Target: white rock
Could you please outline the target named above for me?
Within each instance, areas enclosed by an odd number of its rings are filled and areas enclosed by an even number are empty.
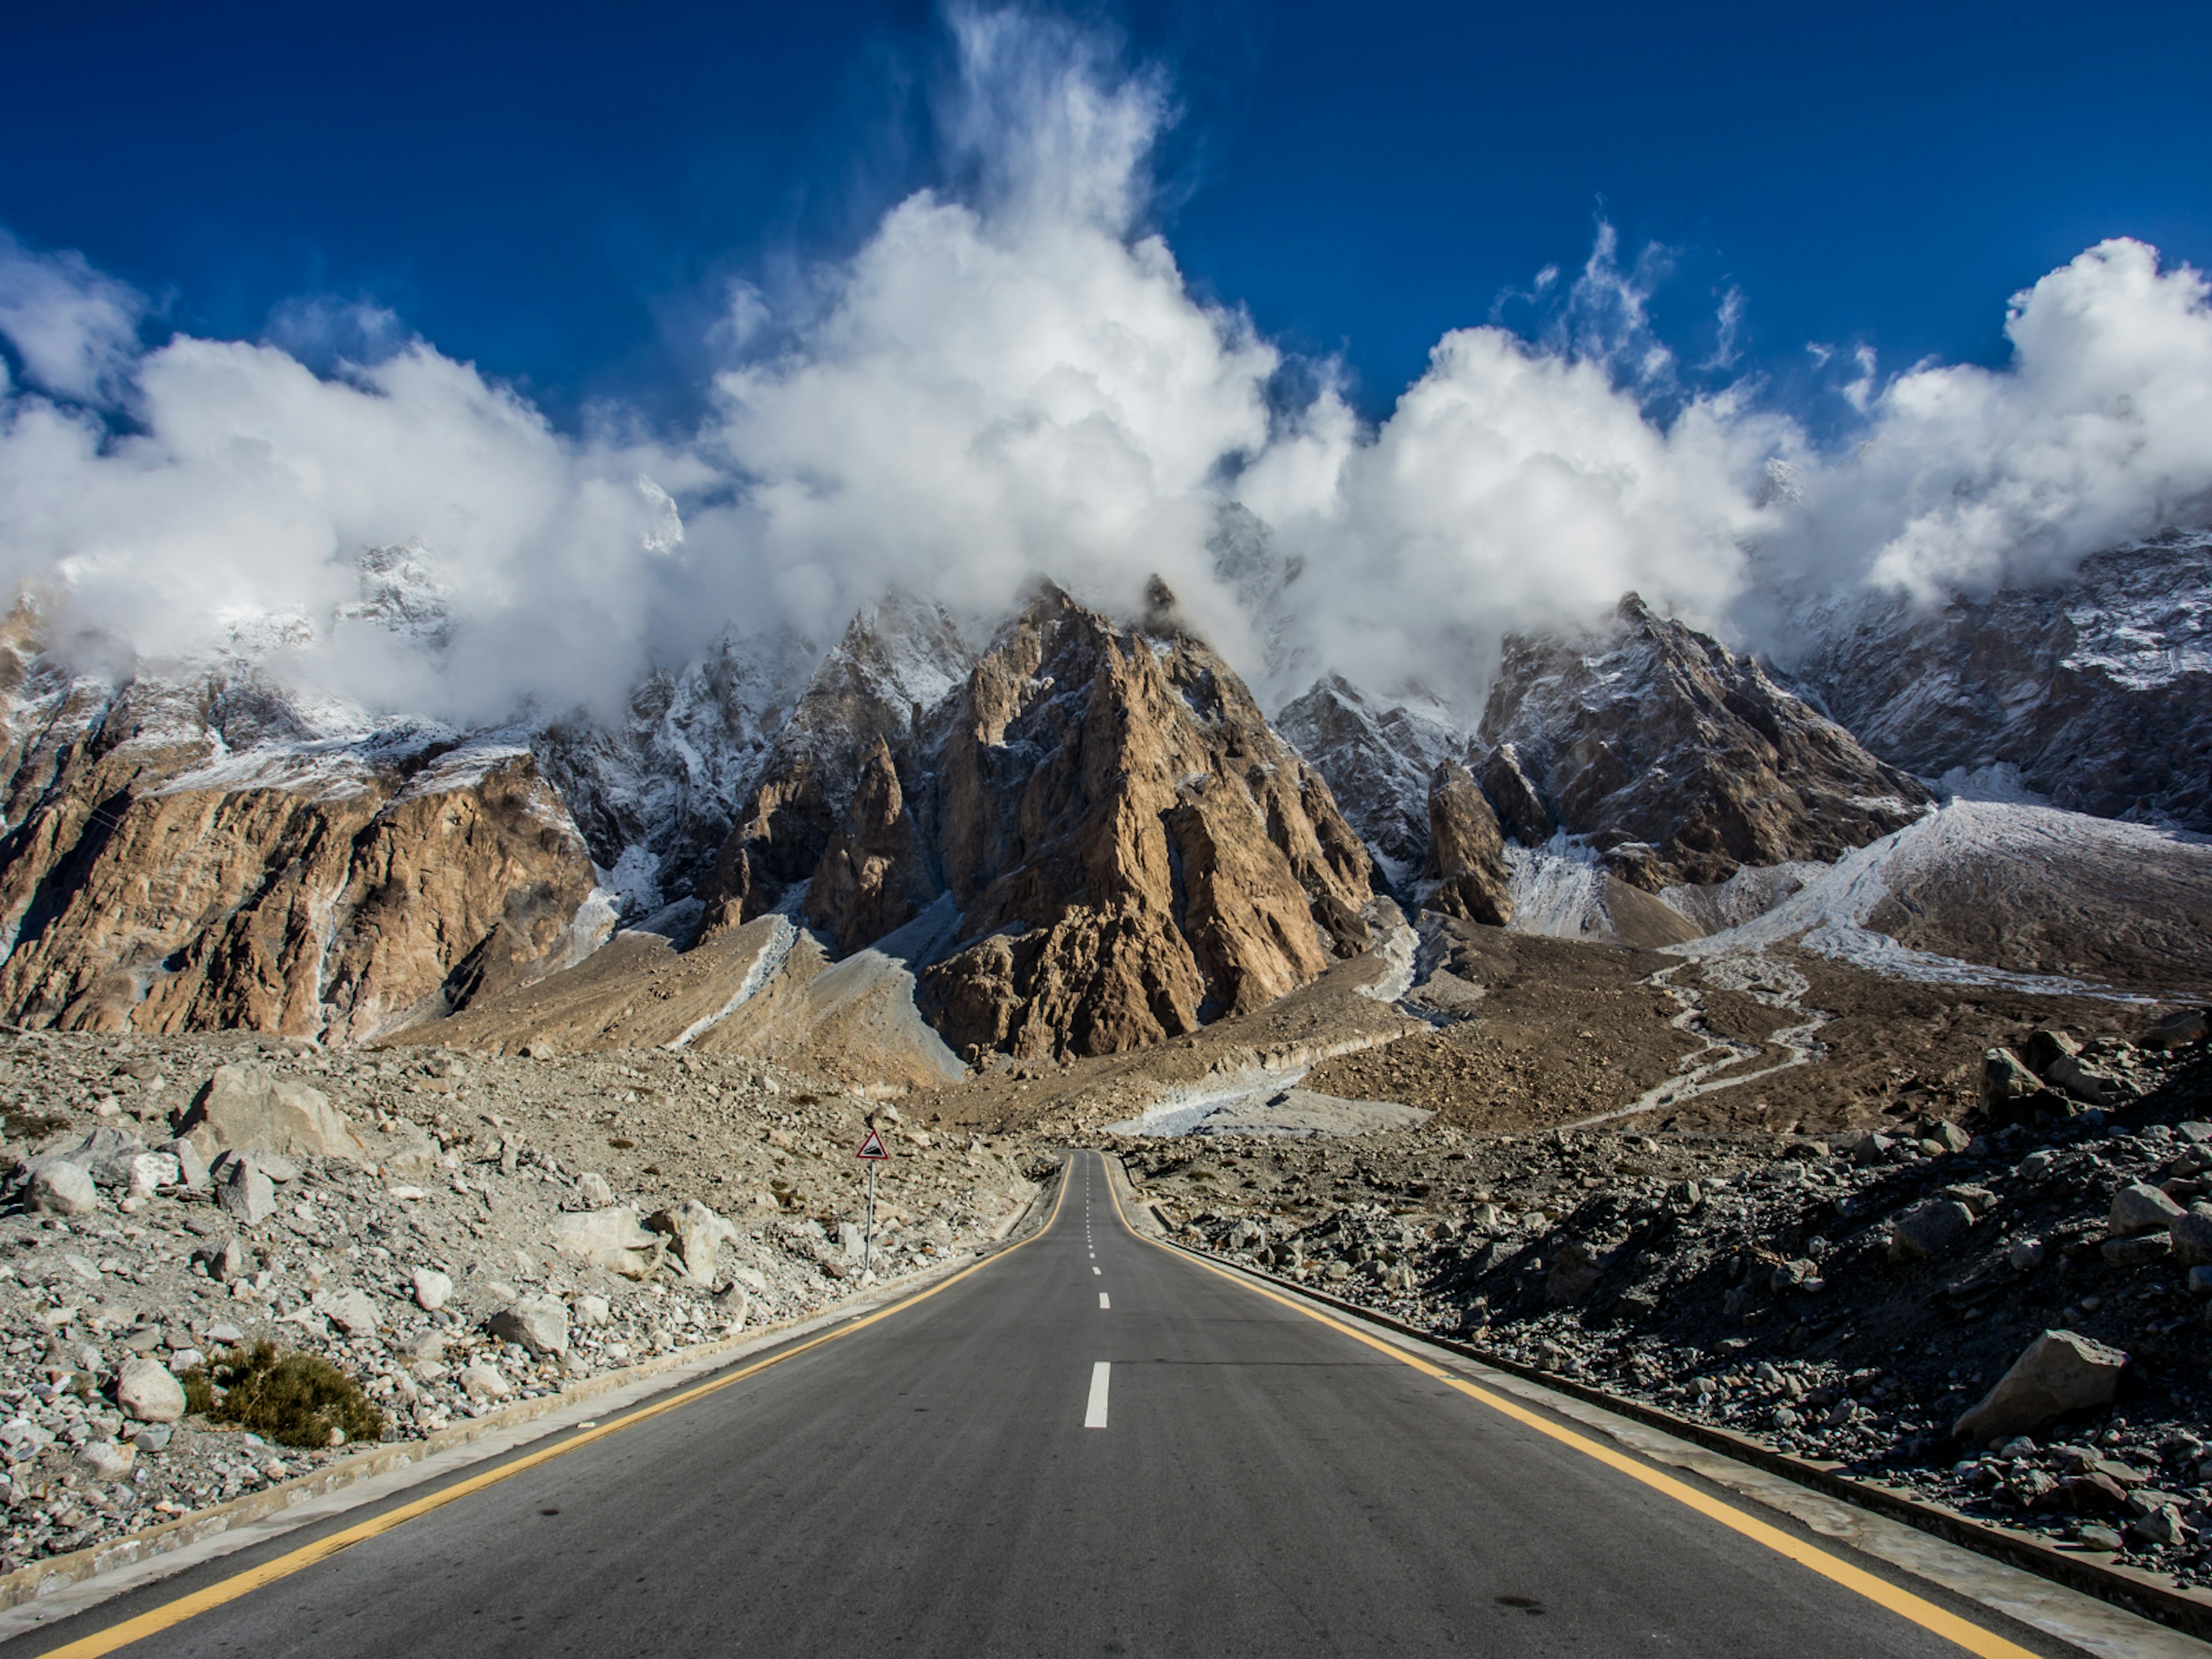
[[[2112,1401],[2127,1354],[2067,1331],[2046,1330],[2032,1343],[1983,1400],[1960,1417],[1954,1429],[1957,1438],[1968,1446],[1979,1446],[2036,1430],[2063,1413]]]
[[[450,1276],[436,1269],[424,1267],[414,1268],[411,1277],[413,1298],[418,1307],[426,1311],[435,1311],[445,1306],[451,1297],[453,1286]]]
[[[495,1313],[487,1323],[489,1333],[502,1340],[518,1343],[535,1353],[557,1355],[568,1352],[569,1319],[568,1307],[556,1297],[543,1296],[522,1298]]]
[[[269,1218],[276,1210],[276,1191],[270,1177],[251,1159],[232,1159],[216,1188],[218,1200],[224,1211],[245,1225],[254,1225]]]
[[[719,1281],[719,1253],[723,1244],[735,1243],[741,1236],[734,1225],[695,1198],[676,1209],[665,1209],[655,1213],[646,1224],[653,1231],[673,1237],[683,1272],[696,1283],[710,1287]]]
[[[577,1177],[578,1194],[585,1204],[592,1209],[602,1209],[615,1203],[616,1196],[611,1186],[603,1176],[595,1172],[584,1172]]]
[[[747,1291],[741,1285],[733,1282],[714,1293],[714,1301],[718,1310],[729,1328],[734,1330],[743,1326],[749,1314],[750,1300]]]
[[[76,1461],[96,1478],[103,1480],[117,1480],[129,1474],[135,1463],[136,1454],[133,1446],[109,1440],[95,1439],[87,1443],[76,1453]]]
[[[479,1362],[463,1368],[457,1379],[463,1389],[473,1399],[504,1397],[512,1392],[511,1386],[495,1367],[487,1363]]]
[[[373,1335],[380,1322],[380,1310],[374,1299],[361,1289],[352,1289],[317,1295],[313,1305],[343,1332],[350,1336]]]
[[[89,1173],[80,1165],[65,1162],[57,1162],[39,1167],[31,1176],[26,1196],[27,1207],[35,1212],[68,1216],[87,1214],[97,1209],[99,1202],[96,1188]]]
[[[183,1133],[210,1159],[221,1150],[332,1157],[362,1162],[368,1148],[321,1091],[296,1080],[280,1079],[257,1062],[244,1062],[219,1067],[197,1098],[182,1125]]]
[[[181,1164],[178,1158],[167,1153],[148,1152],[134,1155],[127,1160],[128,1173],[127,1186],[130,1195],[136,1197],[152,1196],[160,1187],[183,1185]]]
[[[635,1209],[629,1206],[616,1206],[588,1212],[556,1213],[550,1224],[554,1243],[562,1252],[636,1280],[647,1279],[659,1264],[662,1241],[644,1229]]]
[[[118,1375],[116,1401],[127,1415],[141,1422],[171,1423],[181,1419],[186,1410],[185,1393],[173,1375],[162,1364],[146,1356],[132,1356],[123,1362]]]
[[[573,1298],[569,1305],[575,1323],[580,1327],[596,1328],[606,1326],[611,1322],[611,1304],[607,1297],[594,1294],[582,1294]]]

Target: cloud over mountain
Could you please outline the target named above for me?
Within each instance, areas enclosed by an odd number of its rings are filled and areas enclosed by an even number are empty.
[[[1109,606],[1132,608],[1156,571],[1230,658],[1279,693],[1325,665],[1386,690],[1420,685],[1462,703],[1478,693],[1505,630],[1594,622],[1628,588],[1704,624],[1757,628],[1746,593],[1776,569],[1820,586],[1891,585],[1917,593],[2060,574],[2087,551],[2212,511],[2212,310],[2203,278],[2134,241],[2101,243],[2013,300],[2002,368],[1925,365],[1858,386],[1856,427],[1824,448],[1750,376],[1722,390],[1684,390],[1637,300],[1638,276],[1594,259],[1576,324],[1525,337],[1493,325],[1451,331],[1379,426],[1364,426],[1320,368],[1313,395],[1285,406],[1284,356],[1240,312],[1194,294],[1151,215],[1150,154],[1174,110],[1166,82],[1075,26],[1018,12],[951,15],[957,70],[939,111],[945,182],[897,203],[846,260],[819,270],[787,316],[742,287],[716,337],[734,349],[696,428],[658,433],[618,409],[567,434],[515,392],[389,325],[302,329],[295,307],[258,343],[151,335],[156,307],[77,258],[0,242],[0,323],[11,371],[0,392],[0,578],[38,587],[80,654],[107,660],[236,651],[360,705],[496,720],[521,701],[610,706],[647,663],[684,655],[722,627],[827,635],[853,607],[896,585],[969,613],[996,611],[1042,573]],[[393,545],[435,592],[440,626],[398,633],[362,610],[362,553]]]

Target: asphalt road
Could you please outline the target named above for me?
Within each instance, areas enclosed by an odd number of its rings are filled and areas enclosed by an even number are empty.
[[[1127,1231],[1109,1202],[1100,1158],[1079,1152],[1054,1224],[1034,1240],[923,1301],[678,1408],[542,1463],[118,1650],[135,1656],[1115,1656],[1482,1655],[1938,1656],[1965,1649],[1687,1505],[1377,1351]],[[6,1656],[57,1650],[298,1547],[298,1534],[137,1592],[0,1648]],[[2014,1626],[2002,1633],[2031,1652],[2065,1651]],[[1993,1632],[1991,1614],[1911,1587]],[[1822,1544],[1878,1577],[1894,1572]]]

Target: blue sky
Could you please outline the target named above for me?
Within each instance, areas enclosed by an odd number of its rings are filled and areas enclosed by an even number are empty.
[[[1745,353],[1784,392],[1807,369],[1806,342],[1872,343],[1893,368],[1922,358],[2001,362],[2004,298],[2104,236],[2136,235],[2176,260],[2212,264],[2212,12],[2179,4],[1554,7],[1197,4],[1079,9],[1170,74],[1180,115],[1163,149],[1158,217],[1192,283],[1293,350],[1344,357],[1361,408],[1380,413],[1448,327],[1480,322],[1545,265],[1578,266],[1602,214],[1630,256],[1653,241],[1674,252],[1654,316],[1687,362],[1709,354],[1721,295],[1741,291]],[[0,102],[0,223],[35,247],[68,248],[163,301],[166,322],[195,333],[252,337],[286,299],[321,293],[386,305],[446,352],[517,383],[562,421],[598,395],[677,411],[702,380],[699,340],[731,275],[758,281],[852,250],[893,199],[939,176],[927,110],[948,48],[929,6],[553,8],[390,4],[367,15],[296,6],[38,8],[11,21],[9,95]],[[1535,314],[1509,304],[1503,319],[1532,330]]]

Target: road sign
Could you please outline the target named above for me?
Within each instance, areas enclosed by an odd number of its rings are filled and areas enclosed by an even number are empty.
[[[873,1218],[875,1202],[876,1164],[890,1159],[890,1156],[876,1129],[871,1127],[854,1157],[869,1163],[868,1179],[867,1216],[864,1248],[864,1273],[872,1271]]]

